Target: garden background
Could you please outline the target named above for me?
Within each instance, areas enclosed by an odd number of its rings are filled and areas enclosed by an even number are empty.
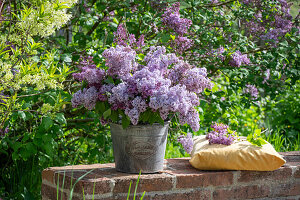
[[[99,115],[93,111],[88,111],[82,106],[75,108],[71,104],[72,95],[81,88],[81,84],[74,79],[72,74],[80,71],[82,66],[95,66],[99,68],[106,68],[102,54],[104,50],[117,45],[129,46],[137,52],[137,59],[142,60],[149,50],[149,46],[164,46],[167,52],[175,54],[194,66],[207,68],[208,77],[214,82],[211,90],[206,89],[200,97],[200,103],[197,109],[200,115],[200,130],[194,133],[188,125],[181,126],[175,120],[171,124],[167,147],[166,158],[188,156],[177,141],[178,136],[190,132],[194,135],[200,135],[209,132],[212,122],[224,123],[239,134],[245,136],[259,134],[273,145],[277,151],[300,151],[300,128],[299,33],[299,6],[296,1],[276,0],[187,0],[183,1],[163,0],[33,0],[0,0],[0,160],[0,199],[40,199],[41,171],[47,167],[69,165],[113,162],[113,157],[109,125],[102,125]]]

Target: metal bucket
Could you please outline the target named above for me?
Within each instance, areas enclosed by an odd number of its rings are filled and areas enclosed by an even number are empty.
[[[140,169],[142,173],[155,173],[163,170],[163,165],[166,146],[169,122],[166,122],[164,126],[159,124],[147,125],[138,125],[134,126],[130,125],[127,129],[123,129],[121,125],[112,123],[110,124],[111,134],[113,146],[113,150],[115,161],[116,170],[121,172],[130,173],[140,173]]]

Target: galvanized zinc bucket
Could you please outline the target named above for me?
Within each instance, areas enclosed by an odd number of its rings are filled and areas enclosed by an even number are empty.
[[[164,126],[159,124],[147,125],[137,125],[135,126],[131,125],[125,129],[122,128],[122,125],[112,123],[110,124],[111,134],[113,146],[113,150],[115,161],[116,170],[121,172],[130,173],[140,173],[140,169],[142,173],[155,173],[163,170],[163,165],[166,146],[169,122],[165,122]]]

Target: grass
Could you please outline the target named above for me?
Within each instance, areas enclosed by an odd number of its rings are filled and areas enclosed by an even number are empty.
[[[71,181],[70,186],[71,189],[69,195],[69,200],[72,200],[73,196],[74,189],[76,184],[82,179],[96,169],[92,169],[84,174],[75,181],[74,185],[73,186]],[[141,174],[141,172],[140,170],[138,177],[135,187],[135,188],[133,196],[133,200],[135,200],[136,199],[138,186]],[[59,182],[60,178],[58,173],[57,190],[57,200],[59,200],[59,191],[60,193]],[[127,198],[125,199],[130,200],[130,195],[131,188],[132,184],[132,181],[130,181],[129,190],[128,188]],[[63,193],[65,178],[65,172],[64,170],[64,174],[63,178],[61,194]],[[94,181],[93,188],[92,200],[94,200],[95,190],[95,185],[96,181],[95,183]],[[82,188],[83,196],[83,200],[85,200],[85,195],[84,188]],[[140,199],[141,200],[143,200],[144,196],[146,192],[144,191]],[[63,196],[64,195],[61,195],[61,200]]]

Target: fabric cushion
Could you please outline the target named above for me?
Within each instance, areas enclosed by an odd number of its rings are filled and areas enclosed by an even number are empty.
[[[267,171],[272,171],[277,169],[285,163],[285,161],[275,150],[269,142],[261,147],[255,146],[248,142],[245,137],[240,137],[240,141],[236,141],[236,142],[230,145],[212,144],[210,145],[205,135],[199,136],[193,138],[194,142],[194,146],[191,155],[190,164],[194,167],[201,170],[244,170]]]

